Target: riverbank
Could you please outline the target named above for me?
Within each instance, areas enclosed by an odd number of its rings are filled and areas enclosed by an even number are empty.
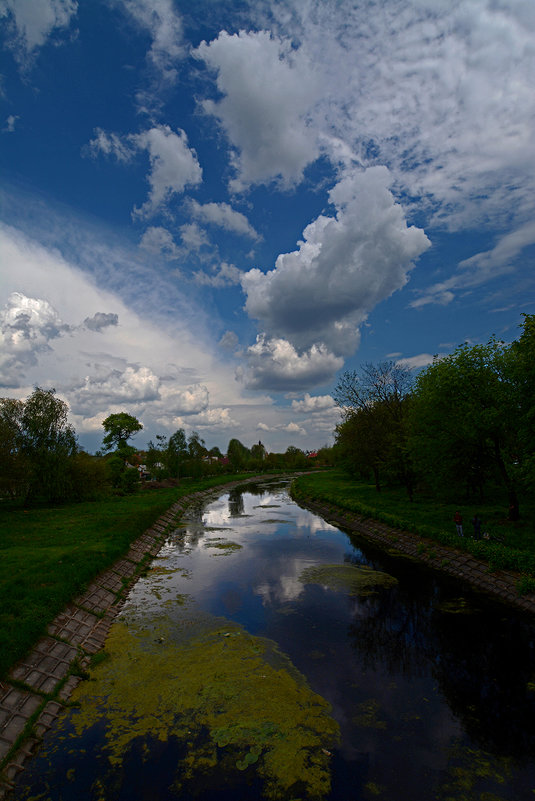
[[[415,560],[434,570],[468,583],[473,588],[526,613],[535,614],[535,592],[521,593],[522,583],[525,577],[518,571],[492,568],[487,560],[478,558],[473,554],[412,532],[385,523],[342,507],[325,498],[316,485],[312,490],[305,479],[292,484],[291,496],[299,504],[320,516],[328,522],[368,541],[372,542],[391,555]]]
[[[100,554],[102,572],[95,571],[90,584],[79,594],[73,595],[68,604],[50,618],[45,633],[28,653],[20,659],[0,682],[0,799],[8,796],[15,780],[49,728],[68,703],[73,690],[86,677],[91,661],[102,648],[114,619],[121,609],[129,590],[160,550],[169,532],[177,526],[186,508],[205,502],[236,486],[278,477],[265,474],[260,476],[235,476],[195,483],[194,487],[204,487],[186,494],[184,485],[171,491],[176,499],[171,505],[167,494],[160,497],[169,507],[139,536],[132,535],[118,558],[111,560],[108,550]]]

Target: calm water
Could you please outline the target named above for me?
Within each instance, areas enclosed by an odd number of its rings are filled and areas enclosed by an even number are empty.
[[[87,683],[83,682],[76,698],[79,703],[48,736],[17,788],[16,798],[88,801],[182,801],[196,799],[220,801],[261,798],[401,801],[535,799],[535,629],[532,623],[501,606],[490,604],[458,583],[435,578],[410,562],[382,555],[292,503],[285,483],[268,483],[228,494],[204,508],[195,509],[171,536],[146,576],[136,584]],[[334,565],[320,574],[310,569]]]

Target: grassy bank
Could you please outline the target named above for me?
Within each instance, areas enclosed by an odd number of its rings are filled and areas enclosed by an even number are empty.
[[[535,506],[524,505],[522,519],[514,524],[505,518],[506,501],[477,505],[456,505],[444,503],[425,497],[417,497],[410,503],[403,489],[386,489],[378,494],[372,484],[359,483],[342,472],[332,471],[299,477],[293,484],[294,497],[298,500],[310,499],[342,508],[369,518],[380,520],[391,526],[413,532],[427,538],[468,552],[488,562],[491,569],[508,569],[520,572],[526,577],[520,582],[520,591],[535,591]],[[482,531],[490,533],[490,540],[473,540],[471,520],[476,513],[483,519]],[[461,538],[456,533],[452,517],[458,507],[463,517],[465,537]]]
[[[58,508],[10,509],[0,504],[0,678],[5,676],[9,668],[24,655],[45,632],[50,621],[102,571],[127,552],[130,544],[179,498],[196,491],[221,485],[248,477],[244,475],[228,475],[209,479],[182,481],[178,488],[146,490],[134,495],[64,506]]]

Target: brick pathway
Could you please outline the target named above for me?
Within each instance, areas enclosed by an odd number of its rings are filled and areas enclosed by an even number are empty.
[[[48,636],[42,638],[27,656],[14,667],[5,681],[0,683],[0,800],[9,797],[15,779],[40,743],[42,737],[63,710],[76,686],[82,681],[81,674],[89,667],[90,657],[104,647],[105,641],[114,619],[121,609],[128,591],[137,578],[140,565],[157,554],[165,542],[167,533],[175,526],[187,507],[217,498],[222,493],[236,486],[265,480],[266,476],[258,476],[195,493],[180,499],[131,545],[127,554],[94,580],[89,587],[52,621],[48,628]]]

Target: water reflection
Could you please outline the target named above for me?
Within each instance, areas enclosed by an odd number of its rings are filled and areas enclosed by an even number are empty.
[[[83,728],[74,713],[46,737],[46,746],[18,787],[20,801],[48,792],[53,799],[185,801],[189,799],[324,798],[329,801],[463,799],[471,801],[519,801],[534,797],[535,695],[534,629],[532,623],[473,594],[453,581],[440,580],[413,564],[378,553],[294,504],[287,495],[286,481],[234,490],[205,507],[196,505],[171,535],[148,574],[135,585],[107,647],[109,661],[92,671],[93,681],[81,686],[82,710],[99,710]],[[357,571],[363,566],[397,576],[397,582],[355,595],[331,581],[309,581],[311,567],[334,565]],[[297,710],[292,706],[300,691],[306,694],[311,708],[331,709],[320,728],[342,733],[339,745],[325,744],[310,729],[308,746],[300,743],[299,727],[284,728]],[[282,780],[283,749],[271,767],[268,759],[283,731],[291,750],[292,771]],[[306,753],[306,776],[318,766],[316,789],[299,774],[298,763]],[[272,705],[287,709],[274,730],[267,721]],[[109,761],[116,732],[125,744],[117,763]],[[303,675],[310,689],[298,690]],[[70,779],[65,779],[65,764],[71,767]],[[140,687],[139,695],[129,693],[132,686]],[[282,672],[275,680],[275,661]],[[241,707],[238,690],[245,692]]]

